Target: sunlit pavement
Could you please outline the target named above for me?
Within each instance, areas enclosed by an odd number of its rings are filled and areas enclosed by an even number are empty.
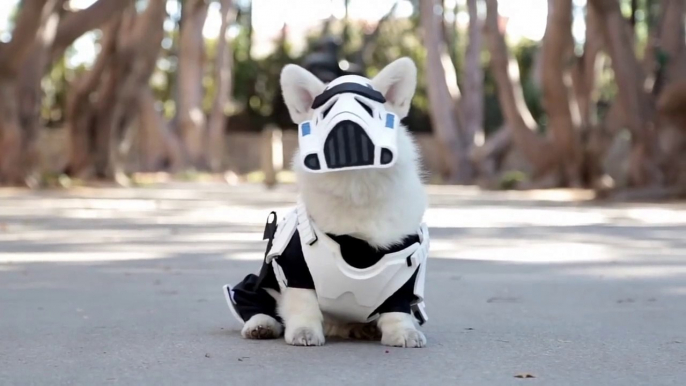
[[[261,232],[270,209],[281,213],[293,203],[295,191],[290,185],[270,192],[256,186],[178,184],[155,188],[27,192],[0,189],[0,385],[200,384],[223,385],[636,385],[686,385],[686,204],[596,204],[564,201],[561,195],[538,196],[519,193],[485,193],[470,189],[431,187],[431,208],[425,217],[432,231],[432,251],[427,279],[427,349],[386,348],[377,343],[330,341],[322,348],[296,348],[279,341],[247,341],[240,338],[238,326],[225,305],[220,287],[258,269],[265,245]]]

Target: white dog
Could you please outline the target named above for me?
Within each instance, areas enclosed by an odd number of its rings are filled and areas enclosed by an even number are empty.
[[[424,347],[427,339],[417,327],[427,319],[423,307],[423,288],[428,250],[428,231],[422,220],[427,204],[427,199],[422,182],[418,152],[410,134],[398,121],[407,115],[416,85],[416,67],[409,58],[401,58],[388,65],[372,79],[355,76],[340,77],[327,86],[306,70],[296,65],[287,65],[280,74],[283,96],[293,122],[299,125],[300,147],[292,162],[297,178],[300,196],[299,207],[276,225],[275,218],[265,235],[270,241],[260,276],[250,275],[238,285],[224,288],[226,299],[234,315],[244,323],[242,334],[245,338],[277,338],[284,332],[286,342],[293,345],[310,346],[324,345],[326,336],[381,339],[381,344],[403,347]]]

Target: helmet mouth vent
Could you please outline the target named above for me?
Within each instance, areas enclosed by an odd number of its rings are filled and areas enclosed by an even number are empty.
[[[328,135],[324,145],[324,154],[327,166],[331,169],[339,169],[349,167],[374,165],[374,145],[370,138],[359,124],[348,120],[345,120],[340,122],[332,129]]]

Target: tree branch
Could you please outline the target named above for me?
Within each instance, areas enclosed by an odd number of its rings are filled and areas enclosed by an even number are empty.
[[[114,16],[122,11],[128,6],[133,4],[135,0],[98,0],[89,7],[81,11],[71,12],[67,13],[62,19],[58,27],[52,52],[52,57],[55,58],[61,56],[67,48],[78,38],[85,33],[89,31],[100,27]]]
[[[47,0],[24,0],[22,4],[12,36],[12,41],[1,47],[0,56],[0,75],[9,76],[13,76],[18,70],[20,66],[28,55],[32,47],[41,24],[41,19],[42,12]]]

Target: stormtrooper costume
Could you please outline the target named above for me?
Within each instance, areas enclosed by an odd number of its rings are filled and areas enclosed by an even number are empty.
[[[314,289],[324,317],[345,323],[350,322],[366,323],[374,321],[381,313],[402,312],[414,315],[420,325],[428,320],[424,307],[424,286],[430,234],[425,223],[420,224],[417,231],[390,248],[378,249],[353,236],[328,234],[322,231],[308,214],[303,202],[299,201],[295,208],[279,220],[275,212],[271,212],[265,228],[264,239],[268,241],[264,260],[259,274],[248,274],[238,285],[224,285],[224,295],[230,310],[239,322],[244,323],[257,314],[266,314],[282,322],[277,313],[276,294],[288,287]],[[323,173],[366,168],[386,168],[394,165],[397,152],[398,117],[384,108],[385,98],[369,84],[367,79],[357,76],[349,75],[335,79],[313,102],[313,118],[299,124],[300,163],[307,172]]]

